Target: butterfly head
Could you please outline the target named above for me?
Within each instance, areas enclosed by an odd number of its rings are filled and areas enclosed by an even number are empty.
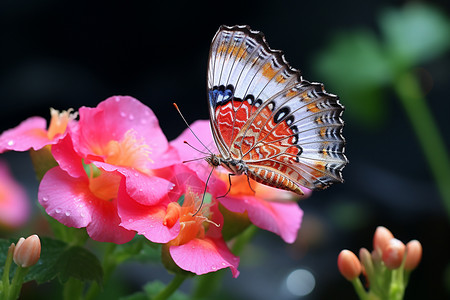
[[[212,154],[211,155],[205,158],[205,159],[208,163],[210,165],[213,167],[217,167],[217,166],[221,165],[221,157],[217,156],[219,155]]]

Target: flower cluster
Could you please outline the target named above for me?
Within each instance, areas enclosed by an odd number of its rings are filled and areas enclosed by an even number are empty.
[[[188,130],[171,142],[166,139],[152,110],[134,98],[126,96],[116,96],[107,99],[94,108],[82,107],[76,112],[51,110],[52,119],[47,129],[45,120],[35,116],[23,122],[17,127],[4,132],[0,137],[0,151],[31,151],[37,173],[42,175],[38,195],[39,202],[50,216],[68,227],[85,228],[92,240],[121,244],[130,241],[137,233],[152,242],[162,244],[163,257],[167,257],[179,268],[199,275],[225,268],[230,268],[234,277],[238,276],[239,258],[231,252],[224,238],[224,229],[229,214],[238,215],[259,227],[277,234],[289,244],[295,241],[302,217],[302,212],[291,193],[263,186],[243,176],[233,176],[230,192],[228,174],[219,167],[210,176],[211,168],[203,159],[192,161],[199,154],[186,145],[185,141],[195,148],[202,147]],[[208,121],[196,121],[192,127],[204,144],[212,145],[208,151],[217,152],[211,134]],[[192,162],[183,163],[186,159]]]
[[[385,227],[379,226],[375,232],[373,240],[373,246],[374,250],[370,253],[366,248],[361,248],[359,254],[359,261],[354,253],[348,250],[342,250],[338,257],[338,267],[341,273],[347,280],[351,281],[360,299],[402,299],[408,282],[411,271],[417,267],[422,257],[422,247],[419,241],[415,240],[410,241],[405,245],[399,240],[394,238],[393,234]],[[367,291],[363,288],[359,278],[362,272],[366,280],[366,286],[370,289]]]

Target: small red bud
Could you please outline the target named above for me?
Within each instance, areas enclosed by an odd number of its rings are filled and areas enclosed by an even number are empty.
[[[421,259],[422,255],[422,246],[420,242],[416,240],[412,240],[406,244],[406,258],[404,267],[406,271],[411,271],[417,267]]]
[[[404,257],[406,246],[400,241],[394,238],[392,238],[389,242],[388,244],[383,251],[382,255],[382,259],[387,268],[392,270],[400,267]]]
[[[33,235],[25,239],[21,237],[15,247],[13,259],[16,264],[24,268],[32,266],[36,264],[40,257],[41,247],[40,239],[37,235]]]
[[[348,250],[342,250],[339,255],[338,258],[338,267],[340,272],[347,280],[351,281],[356,278],[361,274],[361,264],[360,262],[354,253]]]
[[[394,238],[393,234],[387,228],[382,226],[378,226],[375,232],[373,240],[373,247],[374,251],[379,249],[382,253],[383,252],[385,248],[389,243],[390,240]]]

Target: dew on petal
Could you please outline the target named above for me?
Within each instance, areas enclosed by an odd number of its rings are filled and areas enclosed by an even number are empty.
[[[120,112],[120,116],[124,118],[127,116],[125,112]]]
[[[55,211],[57,214],[61,213],[61,209],[60,208],[56,208]]]
[[[45,197],[42,197],[42,201],[45,202],[47,202],[49,200],[47,196],[43,196]]]
[[[65,212],[66,217],[67,216],[70,216],[71,214],[71,210],[70,212],[69,210]]]
[[[13,140],[9,140],[7,144],[9,146],[13,146],[15,142]]]
[[[133,114],[130,114],[128,118],[129,118],[130,121],[133,121],[135,117],[134,116]]]

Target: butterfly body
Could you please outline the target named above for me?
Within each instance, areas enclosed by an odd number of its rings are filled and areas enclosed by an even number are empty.
[[[302,79],[299,72],[288,65],[280,51],[275,51],[269,48],[262,34],[251,30],[245,26],[226,27],[222,25],[212,42],[208,70],[208,91],[211,126],[215,142],[220,153],[206,159],[213,166],[222,166],[234,174],[244,174],[260,183],[302,194],[301,186],[313,189],[322,189],[334,182],[342,182],[341,171],[347,162],[344,152],[344,139],[341,134],[343,123],[340,117],[344,109],[337,97],[324,91],[322,84],[309,82]]]

